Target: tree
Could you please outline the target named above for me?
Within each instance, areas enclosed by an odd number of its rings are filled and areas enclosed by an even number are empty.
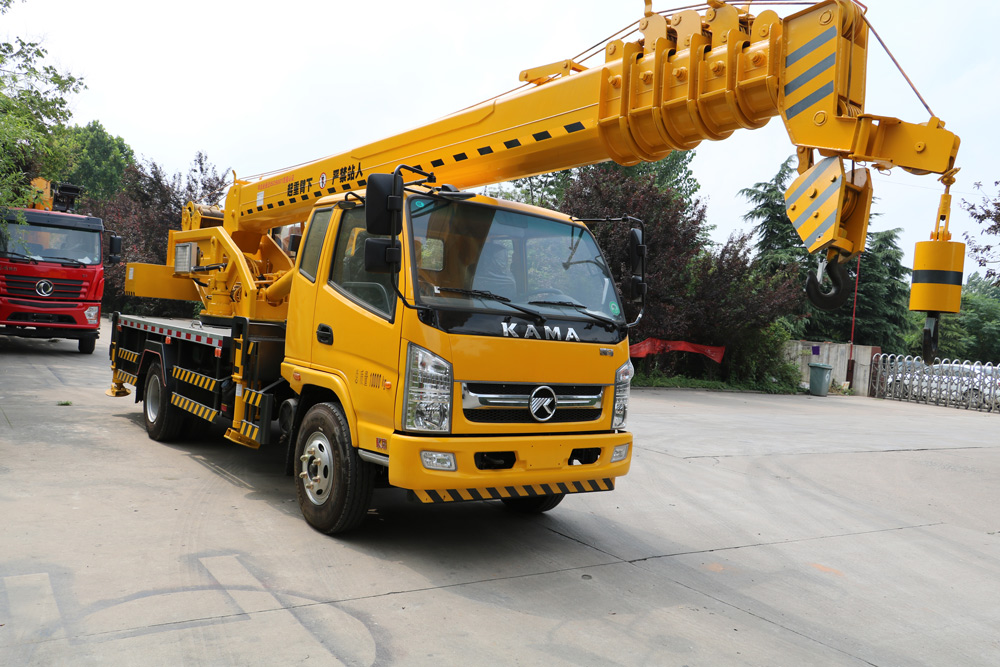
[[[690,272],[690,296],[685,307],[691,316],[690,339],[712,345],[726,346],[726,355],[718,373],[722,379],[735,384],[750,385],[766,390],[771,389],[770,377],[778,377],[782,384],[794,386],[797,382],[784,367],[782,344],[789,339],[789,333],[782,321],[801,306],[803,295],[794,267],[777,270],[764,270],[751,254],[751,237],[747,234],[733,234],[721,248],[703,251],[692,262]],[[704,372],[713,368],[701,362]]]
[[[653,175],[649,174],[635,178],[627,171],[609,163],[580,168],[575,173],[575,178],[566,191],[561,211],[582,218],[614,218],[631,215],[645,221],[647,253],[646,276],[649,287],[648,302],[656,306],[648,308],[636,334],[639,339],[651,336],[670,339],[680,339],[689,329],[689,312],[685,307],[689,289],[688,268],[691,260],[701,249],[699,237],[704,225],[704,207],[699,205],[690,215],[672,193],[658,189]],[[621,228],[609,223],[593,223],[591,227],[622,289],[622,279],[630,274],[627,234]],[[635,310],[629,305],[626,310],[630,317],[635,317]]]
[[[1000,181],[996,181],[993,185],[999,189],[996,195],[983,194],[981,202],[977,204],[966,200],[962,200],[962,206],[974,220],[984,226],[980,231],[980,236],[1000,236]],[[998,276],[996,267],[1000,262],[1000,249],[996,248],[993,242],[979,242],[966,232],[965,238],[968,245],[970,254],[976,259],[980,267],[986,268],[985,278],[996,283]],[[982,192],[983,188],[981,183],[976,183],[975,187]]]
[[[69,152],[67,144],[56,130],[71,116],[66,97],[84,89],[83,79],[58,71],[54,66],[43,64],[47,52],[38,42],[27,42],[16,36],[14,42],[0,42],[0,206],[22,206],[30,203],[35,195],[29,184],[33,176],[51,177],[66,164]],[[9,9],[13,0],[0,0],[0,16]]]
[[[125,169],[135,161],[134,154],[130,146],[120,137],[109,134],[99,121],[95,120],[83,127],[76,126],[67,129],[67,135],[73,146],[73,160],[58,177],[61,181],[68,182],[83,188],[84,194],[91,199],[106,200],[111,198],[122,189]]]
[[[909,269],[902,265],[903,252],[898,245],[899,229],[868,233],[865,252],[861,256],[859,281],[856,261],[847,264],[848,286],[858,285],[856,313],[853,298],[835,311],[821,311],[803,299],[797,312],[783,320],[794,336],[839,342],[851,342],[853,329],[855,343],[882,347],[886,351],[903,351],[907,346],[907,335],[912,327],[908,315]],[[795,173],[793,165],[796,157],[792,156],[784,161],[773,178],[740,191],[753,207],[744,217],[744,221],[757,223],[753,230],[760,269],[765,272],[791,271],[797,274],[796,283],[803,286],[814,263],[786,214],[784,194]]]
[[[753,207],[743,216],[744,222],[755,222],[752,232],[756,240],[754,247],[759,259],[761,270],[781,270],[793,266],[801,276],[803,285],[805,280],[809,255],[786,213],[784,194],[795,171],[793,165],[796,156],[791,156],[783,162],[778,171],[770,181],[756,183],[751,187],[740,190],[739,194],[746,199]]]
[[[657,186],[655,170],[636,171],[612,165],[599,165],[580,169],[567,191],[562,211],[583,218],[617,217],[629,213],[645,222],[647,253],[646,275],[648,286],[647,309],[633,336],[635,341],[650,337],[727,346],[727,353],[722,368],[713,368],[699,356],[672,355],[659,361],[673,371],[702,375],[710,373],[736,383],[758,382],[783,365],[780,346],[763,344],[774,318],[796,309],[802,291],[785,273],[759,273],[751,257],[748,235],[735,235],[718,249],[708,247],[702,240],[705,228],[705,209],[697,200],[692,205],[668,189],[663,191]],[[629,275],[628,242],[623,230],[605,222],[590,224],[616,277]],[[777,332],[767,340],[787,340],[787,333]],[[634,318],[635,310],[629,306],[627,315]]]
[[[754,248],[759,269],[763,273],[790,273],[796,277],[796,285],[805,286],[808,277],[810,260],[809,254],[786,213],[784,194],[795,173],[794,165],[796,160],[795,155],[786,158],[770,181],[759,182],[738,192],[753,206],[743,217],[745,222],[756,223],[751,232],[755,239]],[[816,310],[804,299],[800,299],[800,307],[780,319],[782,323],[795,338],[804,337],[809,315]]]

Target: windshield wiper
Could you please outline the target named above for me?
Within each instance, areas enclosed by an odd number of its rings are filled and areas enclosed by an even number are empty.
[[[612,319],[601,314],[590,311],[584,304],[572,301],[559,301],[537,300],[527,302],[531,305],[542,305],[563,306],[575,308],[579,312],[597,321],[613,327],[619,327],[621,324]]]
[[[37,259],[29,255],[14,251],[4,250],[5,251],[0,251],[7,255],[8,258],[23,259],[27,260],[35,264],[38,263]]]
[[[78,266],[82,267],[87,265],[78,259],[71,258],[67,257],[51,256],[44,256],[43,254],[42,259],[44,261],[52,260],[53,261],[58,261],[63,264],[70,264],[74,266]]]
[[[437,291],[443,292],[454,293],[472,297],[501,302],[505,305],[528,315],[538,323],[544,322],[545,318],[538,312],[511,302],[510,298],[487,291],[483,290],[468,289],[444,287],[436,287]]]

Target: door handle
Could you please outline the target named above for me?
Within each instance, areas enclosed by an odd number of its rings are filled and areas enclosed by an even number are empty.
[[[316,333],[317,341],[322,344],[328,345],[332,345],[334,338],[332,328],[325,324],[320,324],[317,329]]]

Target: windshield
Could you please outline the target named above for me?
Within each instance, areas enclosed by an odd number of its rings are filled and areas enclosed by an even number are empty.
[[[409,221],[411,226],[418,301],[428,306],[488,310],[507,315],[536,314],[543,318],[556,317],[589,320],[616,326],[624,325],[624,318],[611,275],[593,236],[585,227],[551,219],[478,204],[412,197],[409,201]]]
[[[101,263],[101,237],[99,232],[33,224],[20,224],[8,221],[6,225],[0,225],[0,257],[29,258],[38,261],[69,262],[88,265]]]

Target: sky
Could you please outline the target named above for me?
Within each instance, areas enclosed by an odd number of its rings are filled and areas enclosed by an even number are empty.
[[[171,172],[185,171],[200,150],[218,167],[245,177],[306,162],[397,134],[517,87],[520,70],[573,57],[643,16],[644,0],[505,0],[501,3],[452,0],[420,3],[404,0],[263,2],[256,0],[173,0],[167,3],[124,0],[27,0],[0,17],[0,36],[5,42],[16,36],[43,42],[52,65],[85,79],[87,90],[71,98],[72,122],[81,125],[98,119],[111,134],[121,136],[141,158],[155,161]],[[867,16],[937,116],[961,138],[951,223],[954,240],[961,241],[963,231],[979,235],[978,225],[962,210],[961,201],[979,202],[1000,178],[1000,140],[994,122],[1000,101],[1000,54],[988,36],[1000,21],[1000,3],[970,0],[953,8],[937,0],[868,0]],[[795,151],[777,117],[762,129],[738,131],[721,142],[702,142],[692,163],[716,242],[750,226],[741,219],[748,207],[738,190],[771,179],[784,159]],[[904,228],[900,241],[906,265],[911,267],[914,243],[929,239],[943,188],[933,175],[917,177],[895,169],[889,174],[874,174],[873,230]],[[878,45],[869,48],[867,113],[923,123],[929,116]],[[669,10],[681,3],[654,0],[653,10]],[[774,7],[782,17],[800,8]],[[978,267],[967,257],[966,275]],[[768,7],[754,4],[754,14]]]

